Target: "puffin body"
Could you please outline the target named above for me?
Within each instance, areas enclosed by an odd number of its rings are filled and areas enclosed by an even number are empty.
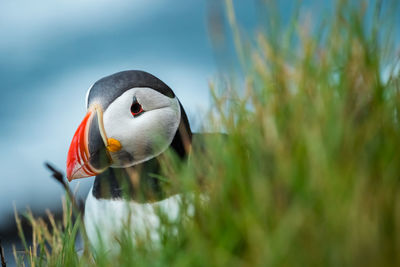
[[[126,225],[136,238],[147,236],[150,240],[155,242],[159,241],[158,228],[160,224],[157,213],[161,211],[171,220],[177,219],[182,196],[178,194],[167,194],[162,188],[161,181],[157,176],[160,172],[159,157],[169,150],[177,155],[180,159],[185,160],[191,148],[192,134],[186,114],[180,102],[171,89],[164,83],[153,75],[142,71],[132,70],[121,72],[102,78],[89,88],[86,99],[87,108],[88,112],[79,126],[72,140],[67,159],[67,179],[71,180],[85,177],[96,176],[93,186],[86,200],[84,222],[90,242],[94,246],[112,243]]]
[[[100,245],[105,245],[111,250],[115,250],[115,242],[124,230],[128,230],[133,239],[150,241],[153,244],[160,244],[159,230],[160,224],[159,216],[160,212],[166,215],[171,222],[177,220],[182,200],[180,194],[174,195],[162,200],[152,203],[139,203],[135,201],[128,201],[119,198],[105,199],[98,199],[93,195],[91,190],[87,198],[85,206],[85,213],[84,222],[87,235],[91,244],[96,248]]]

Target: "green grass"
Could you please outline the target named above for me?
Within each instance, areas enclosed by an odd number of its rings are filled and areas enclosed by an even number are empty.
[[[192,219],[175,222],[163,220],[162,247],[155,247],[143,240],[134,246],[127,232],[120,235],[121,253],[113,256],[95,252],[86,247],[82,256],[78,256],[74,246],[77,230],[83,228],[80,219],[72,220],[70,204],[65,206],[64,223],[47,225],[29,215],[33,228],[33,247],[25,246],[25,254],[17,253],[17,259],[22,266],[21,256],[33,266],[293,266],[400,266],[400,78],[398,70],[399,56],[394,45],[394,23],[399,10],[396,1],[384,1],[384,5],[370,1],[337,1],[335,10],[328,10],[320,22],[295,11],[289,24],[282,22],[270,3],[265,9],[265,21],[260,32],[248,40],[242,36],[248,35],[235,18],[231,1],[227,0],[227,12],[245,79],[244,86],[237,82],[217,81],[211,84],[213,107],[208,118],[213,130],[227,132],[230,136],[225,140],[213,140],[206,144],[204,151],[194,151],[189,164],[179,164],[172,158],[165,158],[164,170],[166,177],[174,177],[168,185],[173,190],[207,193],[207,203],[195,199],[196,212]],[[173,228],[179,229],[179,235],[172,234]]]

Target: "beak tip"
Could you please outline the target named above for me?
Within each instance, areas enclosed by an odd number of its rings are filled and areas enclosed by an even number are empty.
[[[72,174],[72,172],[70,168],[68,166],[67,168],[67,175],[66,176],[68,181],[71,182],[74,178]]]
[[[76,178],[70,173],[68,171],[66,177],[68,181],[69,182],[70,182]]]
[[[70,157],[68,157],[66,167],[66,176],[69,182],[70,182],[78,177],[76,177],[76,173],[77,173],[75,169],[76,169],[77,162],[73,160],[70,159]]]
[[[76,179],[90,177],[95,176],[99,173],[98,172],[97,170],[93,168],[89,162],[83,163],[82,164],[77,161],[67,161],[67,178],[69,182]]]

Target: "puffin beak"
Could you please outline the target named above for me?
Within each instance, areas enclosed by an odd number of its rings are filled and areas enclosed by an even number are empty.
[[[67,177],[69,181],[80,178],[94,176],[106,170],[112,163],[111,157],[108,151],[110,151],[107,138],[103,124],[103,112],[101,106],[96,105],[91,107],[76,131],[74,135],[68,152],[67,161]]]

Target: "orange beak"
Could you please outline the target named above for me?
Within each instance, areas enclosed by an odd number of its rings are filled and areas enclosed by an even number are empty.
[[[67,177],[69,181],[80,178],[95,176],[108,168],[113,163],[107,149],[107,138],[104,131],[101,107],[96,106],[90,109],[79,126],[74,135],[68,152],[67,161]]]

